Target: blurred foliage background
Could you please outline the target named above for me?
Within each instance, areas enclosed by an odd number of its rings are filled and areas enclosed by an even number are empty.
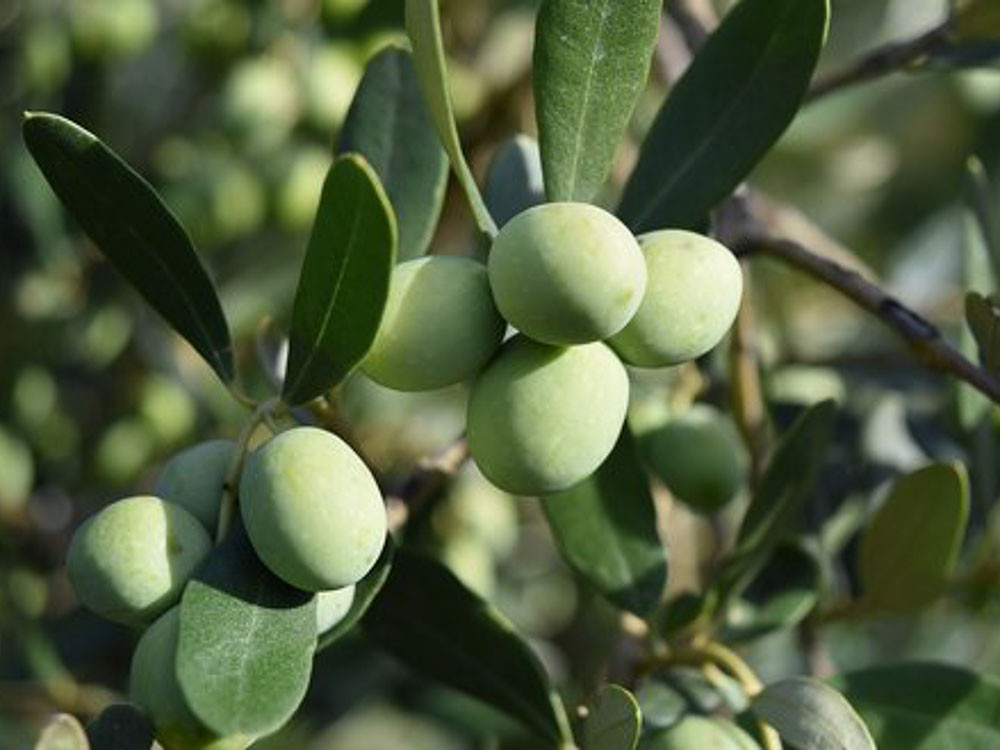
[[[366,59],[386,41],[402,36],[402,1],[393,0],[8,0],[0,4],[0,750],[30,747],[39,723],[56,707],[87,716],[123,692],[134,634],[77,608],[62,569],[66,545],[79,520],[113,499],[149,489],[164,458],[199,439],[236,434],[244,415],[206,366],[141,303],[70,222],[26,153],[19,132],[21,111],[40,108],[65,114],[102,137],[157,187],[188,230],[218,283],[248,371],[260,373],[246,388],[263,394],[268,386],[256,352],[287,316],[322,178]],[[754,175],[755,185],[802,211],[817,242],[876,270],[891,291],[958,340],[961,326],[962,188],[966,158],[977,153],[994,176],[1000,168],[1000,71],[988,68],[951,72],[931,67],[839,92],[807,107]],[[971,469],[974,501],[968,555],[983,570],[1000,563],[995,515],[997,451],[995,409],[986,422],[960,419],[957,388],[918,367],[892,335],[831,291],[767,260],[753,260],[751,267],[766,391],[777,423],[784,426],[802,406],[830,396],[842,404],[837,438],[803,531],[849,549],[858,524],[885,478],[933,459],[961,458]],[[509,498],[466,467],[426,526],[424,543],[528,634],[569,694],[585,694],[618,645],[618,615],[575,581],[559,560],[536,503]],[[495,728],[512,746],[527,747],[513,726],[465,698],[420,682],[356,637],[321,655],[307,702],[293,726],[259,746],[349,749],[481,747],[483,727]],[[517,132],[534,133],[530,70],[535,2],[446,0],[442,4],[457,114],[473,168],[481,177],[501,142]],[[996,575],[973,580],[921,616],[823,623],[824,655],[844,669],[904,656],[928,656],[1000,671]],[[425,456],[447,445],[463,430],[464,389],[397,395],[355,375],[344,391],[345,414],[373,466],[389,488]],[[839,69],[866,49],[934,27],[945,16],[944,0],[833,0],[833,23],[820,72]],[[663,531],[672,548],[671,591],[695,588],[720,539],[732,533],[730,513],[707,521],[689,514],[658,487]],[[606,197],[611,202],[665,93],[664,60],[656,61]],[[480,253],[468,209],[452,184],[432,251]],[[765,676],[799,669],[806,656],[789,629],[751,643],[749,657]],[[636,375],[636,420],[640,421],[686,384],[690,371]],[[856,584],[847,554],[823,569],[823,595],[833,600]],[[727,359],[721,349],[701,367],[708,400],[724,401]]]

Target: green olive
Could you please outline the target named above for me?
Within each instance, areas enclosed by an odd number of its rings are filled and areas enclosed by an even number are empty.
[[[495,486],[516,494],[539,495],[561,491],[590,475],[607,458],[622,428],[628,403],[629,386],[626,371],[612,351],[600,343],[564,348],[553,347],[519,336],[506,343],[495,360],[482,372],[472,388],[467,416],[469,449],[481,471]]]
[[[75,533],[68,553],[67,566],[70,580],[81,603],[106,618],[128,624],[144,624],[163,611],[178,599],[185,583],[212,546],[209,536],[196,518],[183,508],[153,496],[136,496],[120,500],[104,508],[82,525]]]
[[[717,717],[705,717],[697,715],[687,715],[668,729],[648,735],[641,744],[641,750],[760,750],[759,744],[748,734],[733,722]]]
[[[218,439],[199,443],[173,456],[165,465],[154,487],[154,493],[158,496],[183,507],[193,514],[207,530],[214,533],[217,526],[221,495],[226,474],[235,445],[232,440]]]
[[[742,297],[742,274],[738,261],[726,247],[708,237],[682,230],[662,230],[639,236],[639,243],[645,257],[648,279],[642,303],[628,325],[608,341],[627,364],[643,367],[663,367],[691,360],[704,354],[717,345],[734,321]]]
[[[318,592],[316,599],[317,632],[321,635],[329,630],[342,621],[349,611],[355,596],[355,586],[351,585],[342,588]]]
[[[515,327],[534,340],[556,345],[570,345],[602,340],[621,330],[633,316],[640,304],[646,284],[646,267],[637,242],[626,226],[608,212],[586,203],[546,203],[526,210],[505,224],[493,244],[488,261],[490,282],[499,312]]]
[[[372,568],[385,542],[387,518],[381,493],[369,469],[346,443],[329,432],[314,427],[297,427],[275,436],[247,459],[240,484],[240,505],[247,532],[261,560],[277,575],[289,583],[305,590],[318,591],[339,588],[356,583]]]
[[[363,371],[382,386],[404,391],[417,391],[441,388],[470,379],[484,366],[500,345],[506,326],[493,303],[486,266],[472,259],[452,256],[431,256],[401,263],[393,270],[385,311],[374,343],[362,366]]]
[[[696,511],[703,513],[711,513],[719,510],[733,499],[742,485],[745,477],[746,463],[743,447],[733,425],[725,416],[709,405],[697,404],[660,427],[643,434],[640,439],[642,451],[652,471],[670,490],[674,496]]]
[[[203,726],[188,706],[176,675],[176,656],[179,638],[180,620],[180,607],[174,607],[161,616],[145,631],[134,652],[130,670],[130,699],[146,710],[153,724],[157,740],[167,750],[242,750],[251,744],[252,738],[241,736],[219,737]]]

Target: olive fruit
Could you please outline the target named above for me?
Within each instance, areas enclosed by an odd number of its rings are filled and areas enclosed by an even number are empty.
[[[168,750],[241,750],[249,746],[253,738],[242,736],[219,737],[203,726],[188,706],[177,678],[176,669],[176,654],[178,646],[180,625],[180,608],[174,606],[156,620],[145,632],[137,645],[131,663],[129,688],[131,700],[146,710],[153,724],[157,740]]]
[[[732,423],[713,407],[705,404],[696,404],[682,414],[671,419],[665,424],[640,436],[641,450],[652,471],[670,490],[674,496],[696,511],[706,513],[716,512],[733,499],[743,484],[746,468],[743,447]]]
[[[523,211],[506,224],[494,241],[488,260],[489,278],[498,309],[505,319],[527,336],[541,342],[558,345],[580,344],[605,339],[623,328],[639,307],[646,284],[646,268],[638,243],[626,226],[608,212],[588,204],[563,202],[542,204]]]
[[[471,378],[484,366],[500,345],[506,326],[493,301],[486,267],[476,260],[453,256],[432,256],[407,261],[396,266],[392,273],[386,306],[375,341],[362,366],[364,372],[381,385],[403,391],[419,391],[445,387]]]
[[[548,346],[519,335],[505,344],[494,361],[478,376],[471,391],[467,417],[469,450],[483,474],[496,486],[515,494],[536,495],[561,491],[590,475],[610,453],[623,426],[630,387],[625,369],[611,350],[601,343],[564,348]]]
[[[318,592],[316,598],[317,633],[321,635],[328,631],[341,621],[347,614],[354,600],[355,594],[355,586],[351,585],[342,588]]]
[[[739,263],[727,248],[714,240],[696,233],[680,230],[662,230],[639,236],[639,243],[645,257],[648,279],[642,303],[628,325],[608,341],[626,363],[642,367],[669,366],[697,358],[716,346],[732,325],[738,310],[742,294],[742,276]]]
[[[717,717],[708,717],[689,714],[667,729],[653,733],[644,738],[640,750],[760,750],[759,744],[747,733],[731,721]]]
[[[308,591],[318,591],[348,586],[360,580],[373,566],[384,544],[387,527],[386,510],[378,487],[369,469],[345,442],[331,433],[312,427],[296,427],[273,437],[247,458],[240,483],[240,508],[249,537],[259,557],[274,573],[292,585]]]
[[[84,605],[108,619],[128,624],[140,624],[149,621],[178,599],[185,583],[212,546],[209,535],[196,518],[183,508],[153,496],[136,496],[120,500],[104,508],[77,529],[69,549],[67,560],[68,573],[77,596]]]
[[[217,527],[221,496],[226,473],[236,444],[231,440],[218,439],[198,443],[172,457],[165,465],[154,487],[154,492],[157,496],[183,507],[193,514],[209,532],[214,532]]]

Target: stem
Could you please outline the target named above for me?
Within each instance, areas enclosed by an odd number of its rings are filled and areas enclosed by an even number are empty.
[[[216,538],[216,544],[222,541],[231,523],[236,507],[237,490],[240,476],[250,439],[258,426],[283,406],[279,399],[271,399],[258,406],[251,415],[241,431],[227,469],[223,485]]]
[[[928,367],[953,376],[975,388],[995,403],[1000,404],[1000,381],[970,361],[945,341],[936,327],[871,281],[831,260],[815,254],[798,243],[783,239],[750,237],[742,241],[737,249],[738,254],[764,254],[775,258],[810,275],[839,292],[879,319],[906,342],[917,359]]]
[[[763,690],[763,684],[752,668],[735,652],[717,641],[706,641],[689,645],[675,652],[656,658],[656,666],[667,667],[677,664],[713,665],[735,678],[748,697],[752,698]],[[765,750],[781,750],[782,744],[776,731],[761,720],[757,720],[758,728]]]
[[[397,491],[387,498],[387,502],[395,499],[397,512],[391,519],[390,525],[395,532],[410,519],[421,512],[426,504],[440,491],[451,477],[458,472],[469,456],[468,445],[463,435],[435,456],[420,462],[416,468],[403,482]]]
[[[900,71],[915,64],[947,42],[951,24],[947,21],[916,37],[886,44],[861,57],[843,69],[816,79],[811,86],[806,96],[806,102],[810,102],[828,94],[849,86],[870,81],[881,76]]]
[[[753,342],[755,325],[750,274],[745,272],[744,293],[732,333],[730,346],[731,400],[734,419],[750,456],[751,476],[755,485],[762,473],[768,452],[768,429],[767,414],[760,377],[756,350]]]

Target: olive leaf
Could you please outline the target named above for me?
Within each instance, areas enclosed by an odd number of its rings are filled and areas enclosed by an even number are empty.
[[[28,149],[57,196],[109,261],[177,332],[187,339],[225,383],[233,379],[234,367],[230,332],[215,289],[186,232],[152,187],[96,136],[69,120],[50,113],[27,113],[22,127]]]

